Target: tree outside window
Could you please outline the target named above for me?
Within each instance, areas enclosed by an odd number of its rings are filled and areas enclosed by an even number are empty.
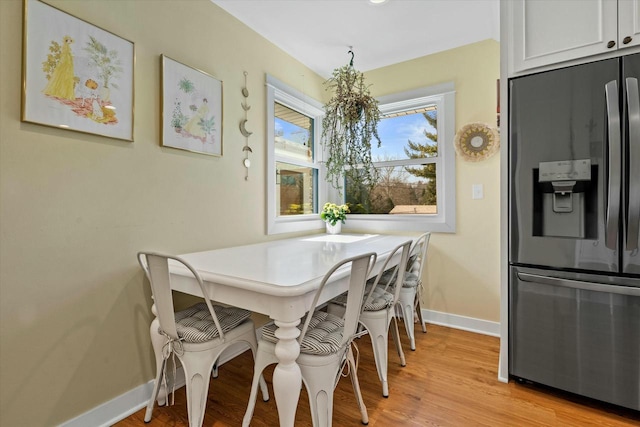
[[[437,214],[436,164],[431,161],[438,156],[437,109],[433,105],[422,109],[390,114],[382,118],[379,129],[383,147],[373,150],[374,162],[378,173],[376,181],[370,190],[365,186],[356,186],[347,180],[346,202],[350,205],[351,212],[357,214]]]
[[[453,145],[455,130],[455,86],[452,81],[441,84],[387,95],[378,98],[382,119],[377,126],[382,145],[373,148],[372,155],[377,172],[377,177],[371,190],[345,182],[345,202],[349,203],[351,212],[346,223],[355,228],[373,229],[385,232],[410,231],[456,232],[456,196],[455,151]]]

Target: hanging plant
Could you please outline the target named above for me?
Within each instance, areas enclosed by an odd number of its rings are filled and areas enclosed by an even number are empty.
[[[334,188],[341,190],[343,177],[352,185],[372,187],[376,180],[376,171],[373,165],[371,155],[372,141],[375,137],[379,148],[381,142],[376,129],[380,120],[380,113],[377,100],[371,96],[362,73],[353,68],[353,56],[350,64],[334,70],[331,77],[325,83],[326,89],[334,92],[333,96],[324,107],[325,113],[322,124],[323,128],[322,141],[325,146],[328,157],[325,163],[327,175],[327,179]]]

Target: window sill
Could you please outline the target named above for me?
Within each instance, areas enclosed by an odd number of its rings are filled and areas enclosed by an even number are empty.
[[[456,232],[455,220],[451,221],[446,221],[441,216],[431,215],[404,215],[400,216],[388,215],[369,215],[363,216],[349,215],[347,219],[346,223],[349,228],[358,229],[375,230],[383,232],[411,232],[415,231],[422,232],[431,231],[431,232],[454,233]]]
[[[353,230],[375,230],[378,232],[426,232],[455,233],[456,229],[455,222],[447,222],[441,217],[434,215],[348,215],[346,223],[343,227]],[[325,223],[315,214],[285,218],[279,218],[269,227],[268,234],[275,234],[299,232],[307,232],[321,231],[325,229]]]
[[[267,232],[269,235],[274,234],[288,233],[308,231],[311,232],[313,231],[324,230],[326,224],[320,219],[318,214],[311,214],[309,215],[298,215],[290,217],[279,217],[269,224]]]

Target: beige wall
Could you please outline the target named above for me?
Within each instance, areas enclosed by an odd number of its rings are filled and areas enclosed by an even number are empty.
[[[432,234],[429,248],[423,308],[490,321],[499,322],[500,285],[499,266],[499,225],[500,185],[499,153],[486,160],[473,163],[456,156],[456,176],[457,230],[455,234]],[[372,95],[377,96],[453,81],[456,92],[456,130],[471,122],[481,122],[496,125],[497,95],[496,82],[499,77],[499,43],[491,39],[459,48],[386,67],[366,73],[367,81],[371,86]],[[482,184],[484,188],[484,198],[480,200],[471,200],[472,184]]]
[[[135,93],[135,141],[131,143],[20,122],[22,1],[1,0],[0,159],[1,276],[0,317],[1,337],[0,426],[49,426],[58,424],[152,379],[154,371],[148,334],[150,294],[134,255],[144,249],[181,253],[265,239],[265,73],[269,73],[316,98],[324,97],[323,80],[207,0],[187,1],[50,1],[53,5],[136,43]],[[218,158],[159,147],[160,53],[210,73],[223,81],[224,101],[224,157]],[[241,89],[244,85],[244,69],[248,72],[250,142],[254,152],[249,182],[244,180],[243,151],[244,140],[237,127],[243,115]]]
[[[49,0],[51,4],[136,43],[135,108],[135,141],[131,143],[20,122],[22,1],[2,0],[0,4],[0,306],[0,425],[56,426],[153,378],[154,370],[148,335],[150,294],[135,260],[136,251],[150,249],[179,253],[265,240],[265,102],[264,77],[266,72],[319,100],[325,96],[322,79],[206,0],[159,1]],[[477,164],[458,162],[458,234],[434,236],[430,252],[428,302],[429,308],[490,320],[498,320],[498,158]],[[224,157],[216,158],[159,147],[160,53],[210,73],[224,82]],[[454,79],[457,91],[457,127],[469,121],[494,121],[498,52],[496,43],[483,43],[368,73],[378,95]],[[244,113],[240,106],[244,70],[248,71],[250,141],[254,152],[249,182],[244,180],[243,141],[237,126]],[[471,183],[484,183],[486,199],[470,201]]]

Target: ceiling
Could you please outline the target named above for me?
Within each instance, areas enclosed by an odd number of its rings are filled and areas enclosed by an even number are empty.
[[[347,52],[353,47],[355,68],[363,72],[491,38],[499,41],[499,0],[389,0],[381,4],[373,4],[366,0],[211,0],[217,5],[323,77],[329,77],[333,69],[348,64],[352,56]]]

